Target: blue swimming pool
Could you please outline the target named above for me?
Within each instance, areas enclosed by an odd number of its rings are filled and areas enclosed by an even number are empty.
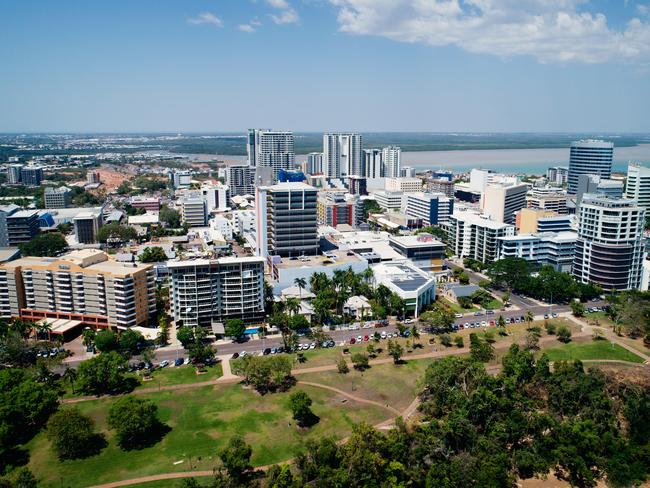
[[[260,333],[258,328],[253,328],[251,329],[246,329],[244,333],[246,335],[251,335]]]

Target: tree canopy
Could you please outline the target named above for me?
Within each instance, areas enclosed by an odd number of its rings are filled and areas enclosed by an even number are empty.
[[[51,257],[59,255],[69,247],[63,235],[59,231],[50,233],[38,235],[27,242],[19,245],[20,250],[22,255],[27,256],[46,256]]]
[[[167,256],[163,248],[159,246],[150,246],[145,248],[141,254],[138,257],[139,260],[144,263],[155,263],[165,261],[167,261]]]

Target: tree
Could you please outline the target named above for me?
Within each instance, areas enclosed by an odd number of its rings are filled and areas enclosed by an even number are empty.
[[[28,242],[19,245],[20,250],[22,255],[27,256],[48,256],[50,257],[59,255],[68,248],[68,245],[64,235],[58,232],[42,234],[33,238]]]
[[[139,449],[153,445],[164,435],[164,426],[158,418],[158,408],[156,404],[149,400],[138,398],[132,395],[128,395],[117,399],[110,408],[108,414],[108,425],[115,433],[117,441],[121,448],[126,450]]]
[[[528,310],[525,315],[525,320],[527,324],[527,328],[530,329],[531,326],[533,321],[534,321],[534,316],[532,312],[533,311]]]
[[[562,342],[567,343],[571,341],[572,333],[569,327],[565,326],[567,325],[561,325],[557,330],[557,336],[558,340]]]
[[[316,415],[311,411],[312,399],[303,391],[298,391],[290,395],[289,400],[289,404],[293,415],[293,419],[297,421],[300,426],[304,427],[313,425],[315,419],[317,419]]]
[[[539,349],[539,341],[541,337],[541,329],[538,327],[533,327],[528,330],[526,337],[525,350],[535,351]]]
[[[198,341],[190,344],[187,349],[188,351],[188,356],[190,360],[193,364],[206,364],[215,357],[216,349],[212,345],[203,343],[202,341]]]
[[[309,329],[309,322],[304,315],[294,315],[289,318],[288,323],[289,328],[294,331],[304,331]]]
[[[294,279],[294,284],[299,290],[299,299],[302,300],[302,292],[306,287],[307,283],[305,278],[301,277]]]
[[[463,273],[460,274],[458,278],[460,284],[463,285],[468,285],[470,282],[470,278],[468,274],[463,272]]]
[[[80,390],[86,394],[92,395],[113,394],[122,393],[132,388],[134,379],[127,381],[125,374],[127,370],[127,361],[121,355],[114,351],[111,351],[82,362],[78,368],[78,376],[77,383]]]
[[[294,379],[291,374],[292,364],[288,357],[282,356],[247,356],[234,362],[232,369],[234,374],[244,377],[244,382],[254,387],[258,392],[263,393],[285,390],[294,383]]]
[[[399,364],[401,360],[403,353],[403,347],[399,343],[395,341],[389,340],[387,345],[388,353],[393,359],[394,364]]]
[[[367,352],[369,357],[373,358],[376,357],[376,351],[374,345],[371,343],[369,343],[366,348]]]
[[[522,287],[526,282],[530,276],[530,265],[524,258],[504,258],[496,261],[489,266],[486,273],[492,282],[493,286],[500,289],[509,290],[513,289],[516,290]]]
[[[343,357],[341,357],[337,362],[337,369],[340,374],[347,374],[349,371],[349,367],[347,363]]]
[[[138,257],[139,261],[146,263],[155,263],[167,261],[167,256],[163,248],[158,246],[147,246],[143,251]]]
[[[60,410],[51,416],[47,424],[47,438],[51,442],[55,452],[60,460],[71,459],[76,459],[88,457],[97,454],[105,443],[104,438],[95,431],[94,421],[89,417],[84,415],[76,408],[68,408],[63,410]]]
[[[117,336],[114,332],[108,329],[104,329],[96,333],[94,341],[96,347],[100,352],[104,352],[115,351],[119,349],[119,344]]]
[[[452,344],[452,340],[450,335],[448,334],[442,334],[440,337],[440,343],[446,347],[450,347]]]
[[[579,301],[573,300],[570,305],[573,315],[577,317],[582,317],[585,315],[586,309],[584,304]]]
[[[124,226],[116,222],[101,226],[97,234],[97,240],[101,243],[106,243],[109,241],[126,242],[137,238],[137,231],[132,227]]]
[[[163,346],[167,346],[169,339],[169,329],[167,315],[163,312],[159,312],[158,319],[158,323],[159,331],[155,341],[157,345]]]
[[[464,346],[464,340],[462,336],[458,335],[454,337],[454,344],[459,348],[463,348]]]
[[[367,355],[362,353],[356,353],[351,356],[351,360],[353,365],[355,369],[362,371],[369,367],[369,359]]]
[[[219,451],[218,455],[222,462],[229,476],[237,483],[241,483],[245,478],[248,472],[252,467],[250,463],[252,452],[252,448],[240,436],[236,436],[230,439],[227,447]]]
[[[370,214],[373,213],[382,213],[382,208],[376,201],[372,199],[367,199],[363,201],[363,221],[367,221]]]
[[[301,301],[299,298],[295,297],[288,297],[285,301],[285,305],[291,316],[295,315],[300,311]]]
[[[195,342],[195,337],[194,332],[191,327],[186,326],[182,326],[177,329],[177,338],[185,348],[189,343]]]
[[[119,337],[119,348],[121,351],[130,355],[134,355],[138,353],[144,342],[144,338],[140,332],[132,329],[129,329],[121,333]]]
[[[243,320],[239,318],[235,318],[233,319],[226,320],[225,325],[225,330],[226,336],[230,337],[234,339],[238,339],[243,336],[246,330],[245,324]]]
[[[82,335],[82,344],[87,347],[91,346],[94,342],[94,340],[96,336],[96,331],[93,329],[87,328],[83,330]]]
[[[161,205],[159,212],[159,221],[165,223],[168,228],[175,229],[181,227],[181,217],[179,212],[165,205]]]
[[[545,328],[548,335],[553,335],[556,333],[557,329],[556,325],[552,322],[545,321]]]

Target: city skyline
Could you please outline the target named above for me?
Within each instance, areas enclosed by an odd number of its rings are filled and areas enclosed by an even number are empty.
[[[314,132],[338,130],[365,132],[408,131],[462,132],[647,132],[650,32],[647,3],[636,1],[621,2],[565,0],[513,2],[444,2],[333,0],[184,1],[87,3],[70,1],[64,5],[35,0],[1,5],[0,14],[8,22],[0,37],[0,49],[8,74],[0,82],[0,132],[237,132],[249,127],[271,127]]]

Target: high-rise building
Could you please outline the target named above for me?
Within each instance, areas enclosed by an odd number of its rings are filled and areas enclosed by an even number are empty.
[[[39,186],[43,178],[43,170],[41,167],[31,166],[26,166],[21,169],[21,175],[20,179],[23,184],[33,186]]]
[[[19,184],[21,181],[21,171],[24,165],[18,164],[13,164],[8,166],[7,173],[7,182],[10,184]]]
[[[416,176],[416,168],[414,167],[409,166],[405,166],[400,168],[400,176],[403,177],[415,178]]]
[[[647,209],[650,209],[650,168],[636,164],[630,163],[628,166],[625,198],[636,200],[639,205]]]
[[[0,206],[0,247],[16,246],[19,244],[28,242],[39,234],[39,212],[36,210],[24,210],[20,207],[13,204]]]
[[[44,191],[44,202],[45,208],[49,209],[62,208],[66,208],[70,205],[70,200],[71,190],[63,185],[62,187],[56,188],[46,187]]]
[[[465,211],[454,213],[443,226],[447,233],[447,240],[448,246],[452,253],[461,258],[468,257],[486,263],[491,263],[499,258],[499,238],[502,237],[515,235],[515,226],[492,220],[484,216]]]
[[[579,206],[584,195],[587,194],[599,194],[608,196],[611,198],[622,198],[624,193],[624,185],[622,180],[616,180],[603,178],[597,175],[585,174],[581,174],[578,178],[578,182],[576,194],[576,205]]]
[[[204,184],[201,188],[201,192],[207,204],[207,208],[208,212],[216,211],[221,212],[230,208],[230,191],[228,186],[220,184]]]
[[[401,148],[396,146],[389,146],[382,149],[382,160],[385,170],[385,177],[399,177],[401,170]]]
[[[191,187],[191,172],[186,170],[177,170],[173,171],[169,174],[170,180],[174,189],[183,189]]]
[[[33,321],[50,320],[53,333],[64,333],[70,326],[86,325],[96,327],[105,327],[125,328],[147,324],[156,312],[154,273],[152,265],[131,262],[122,263],[111,260],[107,254],[97,250],[86,249],[71,252],[58,258],[28,257],[0,264],[0,316],[5,318],[18,317]]]
[[[506,184],[490,183],[485,188],[481,201],[481,208],[484,214],[491,216],[495,221],[511,224],[515,223],[515,213],[526,206],[526,195],[529,187],[525,184]]]
[[[203,326],[208,327],[232,318],[240,318],[247,321],[257,321],[264,318],[264,257],[229,257],[213,260],[169,261],[168,266],[171,284],[170,291],[171,312],[176,323],[186,326]]]
[[[593,283],[607,290],[622,290],[639,288],[641,281],[643,257],[644,253],[643,236],[646,210],[633,200],[623,199],[613,199],[603,195],[585,194],[579,208],[578,237],[572,273],[582,283]]]
[[[77,242],[83,244],[93,244],[98,242],[98,233],[103,223],[103,212],[101,206],[97,208],[92,208],[79,213],[73,219],[75,234]]]
[[[364,164],[363,173],[366,177],[371,179],[380,178],[385,176],[384,166],[382,160],[382,153],[380,149],[364,149],[363,152]]]
[[[325,133],[323,136],[323,173],[330,178],[339,178],[351,175],[364,176],[363,171],[363,161],[362,156],[363,152],[362,141],[362,136],[357,133]]]
[[[226,177],[226,182],[230,189],[231,198],[233,196],[254,195],[254,190],[253,180],[254,178],[254,172],[249,165],[234,165],[228,167]]]
[[[312,152],[307,155],[305,170],[306,174],[318,174],[323,172],[323,152]]]
[[[350,175],[347,179],[347,185],[350,193],[354,195],[367,195],[367,178],[363,176]]]
[[[347,193],[329,191],[320,193],[317,202],[317,209],[318,223],[321,225],[327,225],[336,228],[336,226],[346,224],[354,228],[360,224],[363,218],[363,206],[358,196]]]
[[[404,197],[405,201],[405,208],[404,213],[408,216],[420,219],[423,226],[438,225],[443,222],[447,222],[453,211],[454,200],[442,194],[437,194],[419,192],[415,193],[405,193]]]
[[[208,210],[206,202],[201,193],[197,192],[190,192],[185,194],[180,201],[182,222],[191,227],[203,227],[207,225]]]
[[[277,174],[280,169],[290,170],[294,168],[295,161],[294,144],[294,137],[292,132],[288,131],[275,131],[263,129],[249,129],[248,136],[247,152],[249,165],[253,168],[264,167],[272,168],[272,175],[275,181],[277,181]]]
[[[96,171],[88,171],[87,174],[86,178],[87,180],[87,184],[94,185],[101,183],[100,178],[100,173]]]
[[[257,255],[263,257],[274,256],[291,257],[305,255],[314,255],[318,253],[319,242],[317,231],[317,189],[304,183],[281,183],[276,185],[259,187],[256,190],[257,234]]]
[[[568,198],[566,192],[558,188],[547,187],[543,188],[533,187],[526,196],[526,206],[527,208],[553,211],[562,214],[568,214],[567,202]]]
[[[547,173],[547,178],[549,182],[561,186],[567,183],[568,179],[568,167],[557,166],[548,168]]]
[[[611,177],[614,143],[600,140],[582,140],[571,143],[570,152],[570,161],[568,173],[568,193],[573,194],[577,194],[579,175],[585,174],[596,175],[608,179]]]
[[[454,197],[455,188],[455,184],[453,180],[449,180],[445,178],[435,178],[427,181],[426,182],[427,191],[428,190],[434,193],[442,193],[450,197]]]

